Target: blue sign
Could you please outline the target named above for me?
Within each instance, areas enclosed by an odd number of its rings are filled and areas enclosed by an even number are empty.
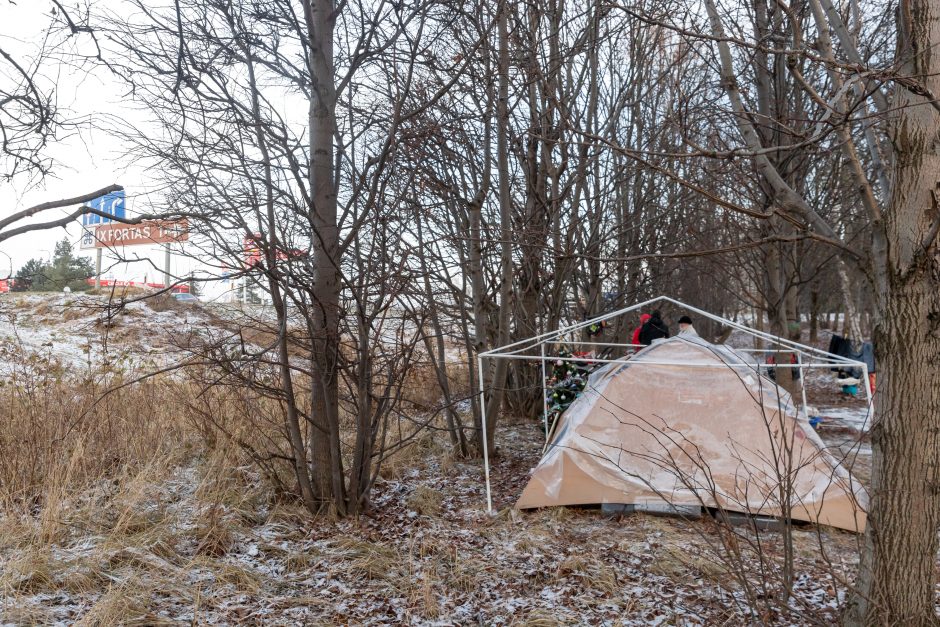
[[[86,203],[86,205],[103,213],[122,219],[126,217],[125,200],[125,192],[121,190],[94,199]],[[82,216],[82,223],[84,226],[110,223],[114,219],[90,213],[87,213]]]

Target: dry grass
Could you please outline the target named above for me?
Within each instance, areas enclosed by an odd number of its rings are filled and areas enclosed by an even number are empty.
[[[429,516],[438,516],[441,511],[443,496],[439,491],[422,484],[415,488],[406,500],[406,505],[419,514]]]
[[[80,627],[143,626],[173,625],[177,623],[160,618],[152,611],[153,595],[152,587],[145,584],[136,578],[130,578],[122,583],[109,588],[75,626]]]
[[[0,589],[15,593],[25,593],[46,591],[54,588],[56,580],[56,565],[49,550],[37,547],[30,547],[5,564],[0,579]]]
[[[0,598],[19,600],[0,607],[4,621],[19,624],[51,623],[40,602],[29,601],[30,595],[56,593],[86,599],[86,606],[75,625],[149,625],[170,624],[156,614],[158,596],[185,599],[193,594],[184,587],[187,572],[200,566],[180,551],[211,558],[225,555],[235,540],[243,516],[256,516],[260,486],[246,491],[242,468],[246,463],[239,448],[217,437],[214,450],[189,420],[188,399],[194,394],[186,382],[160,378],[107,393],[84,373],[68,371],[53,360],[8,347],[3,357],[15,364],[0,385],[0,513]],[[211,562],[217,585],[250,592],[259,590],[258,576],[235,565]],[[180,498],[192,500],[193,520],[181,529]],[[200,468],[191,483],[185,468]]]
[[[568,624],[564,621],[559,619],[557,614],[548,609],[537,608],[528,612],[525,617],[518,620],[514,620],[510,625],[521,627],[562,627]]]
[[[28,512],[40,507],[43,533],[47,541],[52,539],[65,516],[62,506],[70,495],[83,494],[96,483],[136,475],[149,464],[172,468],[197,443],[177,413],[181,408],[180,397],[188,393],[184,385],[157,381],[118,390],[97,399],[96,393],[102,391],[93,384],[81,386],[60,367],[33,356],[25,356],[22,368],[9,377],[1,389],[0,420],[5,427],[0,433],[0,508],[8,512]],[[141,486],[153,478],[141,476]]]
[[[618,588],[618,579],[615,570],[598,557],[589,553],[569,556],[559,565],[556,575],[561,577],[572,576],[579,578],[585,587],[595,589],[609,596],[615,594]]]
[[[228,554],[235,540],[231,527],[223,520],[223,511],[220,507],[214,506],[204,511],[200,517],[194,533],[197,542],[196,551],[199,554],[219,557]]]
[[[353,537],[343,537],[338,541],[336,546],[341,550],[349,567],[352,571],[360,574],[368,579],[383,579],[392,580],[401,575],[403,562],[402,557],[395,548],[382,543],[374,542]]]
[[[146,302],[151,309],[156,312],[175,311],[183,311],[188,307],[192,307],[192,304],[185,305],[178,302],[171,294],[165,292],[148,298]]]
[[[434,434],[426,430],[419,430],[414,427],[400,436],[406,443],[395,450],[389,457],[384,460],[380,469],[380,476],[385,479],[400,479],[418,465],[431,458],[443,455],[445,448],[439,439],[434,437]]]
[[[0,623],[15,625],[46,625],[54,622],[48,609],[40,606],[27,603],[17,596],[5,595],[0,600]]]
[[[376,496],[380,507],[357,520],[314,519],[294,498],[290,467],[278,445],[283,416],[279,405],[230,386],[202,387],[179,379],[159,378],[102,396],[103,385],[88,373],[70,372],[50,361],[25,355],[0,389],[0,559],[0,618],[16,624],[161,625],[172,615],[194,624],[333,624],[459,622],[540,625],[617,622],[609,613],[630,616],[634,607],[660,603],[653,585],[649,602],[629,597],[639,569],[673,578],[668,604],[693,580],[721,580],[726,574],[706,554],[687,550],[690,534],[656,518],[613,522],[574,509],[554,508],[524,515],[510,508],[491,518],[480,513],[480,466],[455,460],[444,432],[421,430],[410,421],[390,441],[407,440],[383,466]],[[436,395],[437,379],[418,369],[409,384]],[[535,424],[520,440],[506,441],[510,452],[539,439]],[[60,598],[75,598],[70,616],[51,612]],[[249,459],[242,445],[274,453],[268,460]],[[524,462],[497,467],[497,478],[524,469]],[[505,599],[525,603],[510,614],[500,614]],[[385,611],[394,600],[397,612],[377,617],[367,613]],[[648,538],[671,535],[683,538],[675,543]],[[472,613],[452,619],[458,607],[472,608]]]

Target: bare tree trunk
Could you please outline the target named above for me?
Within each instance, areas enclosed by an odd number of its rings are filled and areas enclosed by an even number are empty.
[[[839,261],[838,266],[838,273],[840,281],[840,287],[845,307],[845,320],[844,324],[845,334],[847,338],[851,339],[853,343],[860,345],[863,339],[860,315],[856,306],[850,278],[848,273],[845,262]]]
[[[819,320],[819,291],[817,286],[813,286],[811,290],[810,299],[811,301],[810,314],[809,344],[814,347],[818,340]]]
[[[877,420],[872,430],[873,468],[869,522],[860,568],[858,591],[849,607],[848,623],[871,625],[938,625],[935,603],[935,574],[940,518],[940,382],[940,264],[937,257],[938,202],[936,181],[940,180],[940,156],[936,149],[940,116],[926,98],[897,85],[897,98],[893,104],[892,141],[895,151],[892,197],[883,217],[888,256],[884,260],[885,286],[877,294],[879,319],[876,324],[876,346],[882,378],[876,398]],[[940,93],[940,0],[902,0],[898,11],[899,73],[931,94]]]
[[[309,511],[316,512],[318,505],[311,481],[304,444],[290,362],[287,309],[278,278],[276,266],[278,245],[277,234],[277,223],[274,204],[274,186],[268,145],[264,134],[257,83],[251,50],[243,42],[251,94],[252,116],[256,125],[256,136],[264,164],[265,202],[265,211],[267,238],[266,259],[268,283],[278,323],[278,335],[277,339],[279,370],[286,409],[286,427],[293,457],[293,467],[303,501]]]
[[[418,247],[421,252],[420,260],[425,298],[434,339],[434,345],[426,333],[422,332],[429,361],[434,369],[444,401],[444,413],[452,446],[456,449],[461,457],[466,457],[469,451],[460,417],[454,409],[447,370],[445,346],[442,328],[440,322],[440,314],[432,287],[430,273],[427,261],[429,254],[425,248],[424,231],[422,227],[422,218],[416,210],[416,229],[418,240]]]
[[[312,317],[312,429],[310,445],[314,484],[318,496],[324,504],[332,502],[341,513],[345,512],[342,463],[340,453],[337,363],[339,344],[339,321],[340,265],[338,241],[336,183],[334,179],[334,146],[336,97],[333,67],[333,32],[335,24],[333,0],[312,0],[304,3],[304,13],[307,30],[312,89],[309,110],[310,162],[309,181],[311,200],[309,219],[314,238],[313,247],[313,280],[311,288],[311,300],[315,313]]]
[[[512,245],[511,202],[509,186],[508,140],[509,124],[508,97],[509,86],[508,3],[503,0],[499,3],[498,30],[498,68],[499,82],[497,104],[497,153],[498,187],[501,222],[500,236],[501,242],[501,278],[498,323],[497,346],[508,344],[512,293]],[[492,454],[497,414],[502,408],[509,360],[497,359],[494,371],[492,392],[486,407],[487,447]]]

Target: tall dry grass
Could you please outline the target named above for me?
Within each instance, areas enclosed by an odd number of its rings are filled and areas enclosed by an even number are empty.
[[[193,408],[200,388],[181,376],[158,377],[123,386],[134,375],[112,371],[93,372],[62,364],[54,354],[34,353],[12,344],[0,350],[0,623],[41,624],[57,621],[36,599],[48,594],[76,596],[87,606],[77,625],[160,624],[160,598],[198,606],[200,591],[184,584],[193,570],[214,571],[213,586],[257,590],[256,576],[222,561],[243,526],[257,523],[270,488],[233,437],[244,437],[250,428],[236,424],[242,414],[236,411],[219,414],[229,432],[202,421]],[[238,407],[238,398],[214,399],[221,406]],[[265,437],[251,424],[256,443]]]
[[[280,517],[308,516],[296,505],[296,489],[283,433],[283,408],[279,401],[239,385],[215,385],[216,373],[189,371],[134,381],[135,374],[112,367],[93,370],[66,364],[52,352],[32,352],[14,344],[0,348],[0,622],[41,624],[58,621],[35,599],[50,595],[72,595],[84,599],[85,608],[72,622],[89,625],[160,624],[161,599],[174,599],[197,609],[211,590],[226,587],[252,595],[261,586],[257,575],[226,560],[239,539],[251,535],[253,527]],[[403,418],[400,428],[388,430],[393,453],[384,465],[382,476],[401,475],[429,455],[453,463],[443,439],[428,431],[424,419]],[[421,415],[420,407],[432,407],[441,400],[436,377],[430,368],[418,368],[408,377],[407,409]],[[348,560],[366,576],[378,577],[397,557],[384,547],[348,546]],[[437,582],[416,576],[407,596],[428,617],[437,616]],[[408,504],[427,517],[441,513],[441,494],[426,486],[412,493]],[[207,590],[184,584],[193,571],[212,571]],[[447,367],[452,389],[461,393],[466,371],[460,365]],[[290,568],[307,569],[314,556],[290,554]],[[434,430],[442,429],[441,417],[430,410]]]
[[[198,442],[185,420],[187,386],[165,380],[153,380],[105,393],[107,386],[120,386],[120,378],[111,376],[107,382],[96,381],[86,373],[77,373],[56,361],[53,356],[24,352],[12,346],[0,351],[0,358],[10,366],[0,376],[0,486],[0,508],[8,512],[30,513],[53,511],[64,497],[81,493],[102,479],[112,479],[134,472],[158,459],[172,464],[191,453]]]

